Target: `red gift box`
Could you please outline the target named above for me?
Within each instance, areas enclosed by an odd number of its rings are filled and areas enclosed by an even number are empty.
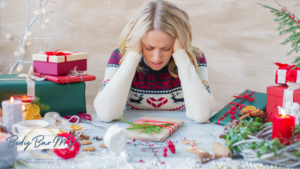
[[[271,122],[273,118],[273,116],[278,114],[278,106],[282,107],[283,102],[283,98],[284,90],[288,88],[288,86],[284,85],[280,86],[268,86],[267,89],[267,106],[266,110],[267,112],[267,116],[266,120],[269,122]],[[296,90],[294,90],[293,95],[293,102],[300,104],[300,89]]]
[[[74,76],[66,75],[61,76],[47,75],[42,74],[38,73],[34,73],[35,76],[42,77],[46,78],[46,80],[52,81],[56,83],[62,84],[69,83],[73,83],[87,81],[92,81],[96,79],[96,77],[92,75],[87,74],[85,75]]]
[[[300,68],[298,67],[294,68],[296,69],[291,69],[296,65],[291,65],[278,63],[274,63],[278,66],[278,68],[275,72],[275,83],[278,84],[286,84],[287,82],[300,83]]]
[[[57,49],[56,51],[40,53],[41,54],[34,54],[32,55],[34,71],[36,73],[38,73],[50,75],[65,75],[67,74],[76,67],[78,71],[86,71],[87,69],[87,55],[86,53],[74,52],[59,52]]]

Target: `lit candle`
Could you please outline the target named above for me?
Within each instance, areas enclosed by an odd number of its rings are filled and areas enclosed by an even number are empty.
[[[23,121],[27,120],[26,119],[27,114],[24,102],[22,106],[22,110],[23,112],[22,113]]]
[[[295,117],[290,115],[287,115],[284,110],[284,109],[281,108],[281,114],[280,114],[273,116],[273,124],[272,139],[279,138],[279,139],[281,143],[283,142],[285,138],[289,139],[292,137],[295,130]]]
[[[5,168],[12,167],[16,160],[17,154],[18,154],[17,150],[17,146],[15,144],[14,146],[9,148],[9,139],[7,142],[6,139],[11,136],[9,133],[5,133],[0,131],[0,164],[0,168]]]
[[[2,101],[3,120],[3,123],[8,129],[10,132],[12,125],[13,125],[21,121],[22,121],[23,117],[22,116],[22,101],[20,100],[14,100],[12,96],[10,100],[6,100]]]

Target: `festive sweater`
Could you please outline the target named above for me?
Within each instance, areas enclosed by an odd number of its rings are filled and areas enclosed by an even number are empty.
[[[197,65],[197,71],[183,48],[172,55],[172,56],[178,69],[178,78],[172,77],[168,71],[168,66],[163,67],[161,70],[155,71],[146,65],[141,54],[133,51],[128,51],[124,60],[120,67],[119,63],[122,58],[117,48],[112,54],[108,62],[103,83],[94,101],[95,110],[100,120],[107,122],[114,120],[119,119],[123,116],[123,110],[144,110],[185,111],[188,118],[200,123],[207,121],[210,117],[215,106],[215,101],[208,82],[208,73],[206,60],[204,55],[202,52],[202,58],[196,55]],[[143,68],[143,72],[135,71],[138,65]]]

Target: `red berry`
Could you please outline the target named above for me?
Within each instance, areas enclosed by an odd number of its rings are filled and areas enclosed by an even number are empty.
[[[130,144],[128,141],[127,144]]]
[[[139,162],[145,162],[143,160],[139,160]]]
[[[233,110],[235,110],[237,109],[233,106],[231,106],[232,111]]]
[[[291,18],[294,19],[294,16]]]
[[[144,152],[145,152],[145,150],[141,150]]]
[[[221,135],[220,133],[219,138],[222,138],[222,134]]]
[[[290,18],[291,18],[290,14],[289,17]]]
[[[227,113],[230,114],[231,114],[231,110],[228,110]]]
[[[154,146],[154,144],[151,144],[151,146]]]
[[[234,115],[235,113],[235,111],[232,111],[231,114]]]
[[[155,151],[156,154],[158,151]]]
[[[300,21],[297,22],[300,23]]]
[[[140,140],[143,142],[145,140]]]
[[[166,147],[162,150],[165,152],[168,150]]]
[[[133,141],[134,142],[137,140],[134,138]]]
[[[154,156],[156,156],[156,153],[154,153]]]
[[[144,146],[144,144],[141,145]]]
[[[163,164],[165,164],[164,160],[162,163]]]
[[[294,20],[295,23],[298,21]]]
[[[166,157],[167,155],[166,151],[165,153],[164,151],[163,156]]]
[[[299,135],[296,135],[296,138],[299,138]]]
[[[233,119],[236,117],[233,115],[229,116]]]
[[[231,123],[232,122],[236,119],[231,119]]]
[[[240,106],[237,108],[240,110],[243,108]]]

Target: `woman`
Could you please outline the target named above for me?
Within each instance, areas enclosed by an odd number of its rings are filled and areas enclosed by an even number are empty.
[[[119,48],[114,51],[111,56],[108,63],[103,84],[99,92],[94,101],[95,109],[99,118],[103,121],[108,122],[122,118],[124,106],[126,110],[151,110],[186,111],[187,117],[199,123],[203,123],[209,119],[215,106],[215,101],[208,85],[208,74],[204,55],[195,48],[191,46],[192,38],[191,27],[187,13],[169,2],[161,0],[153,0],[145,3],[135,11],[123,30],[119,39]]]

